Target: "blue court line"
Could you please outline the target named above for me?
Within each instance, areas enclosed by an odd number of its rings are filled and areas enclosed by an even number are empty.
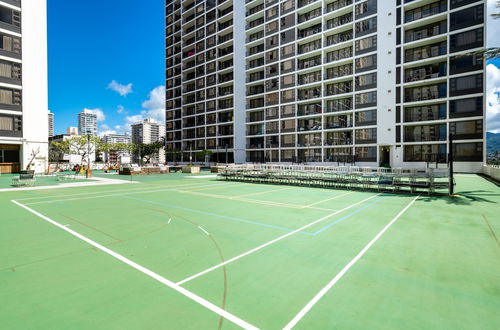
[[[170,204],[157,202],[144,199],[140,198],[137,198],[120,194],[113,194],[113,196],[121,197],[125,198],[144,202],[157,205],[162,206],[178,209],[191,212],[220,218],[233,221],[250,224],[256,225],[269,228],[290,232],[294,231],[294,229],[267,224],[245,219],[227,216],[209,212],[202,211]]]
[[[379,202],[387,196],[383,196],[370,203],[363,207],[358,209],[351,213],[327,225],[315,232],[309,234],[315,236],[328,229],[346,219],[370,207]]]

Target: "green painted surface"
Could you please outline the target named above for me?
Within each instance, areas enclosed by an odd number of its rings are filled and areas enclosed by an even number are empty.
[[[179,281],[356,203],[362,202],[304,230],[186,283],[182,286],[259,328],[281,329],[384,227],[416,196],[381,194],[368,200],[374,193],[215,181],[209,177],[198,179],[176,173],[167,175],[132,177],[133,184],[6,192],[0,193],[0,320],[4,329],[163,329],[215,329],[219,327],[219,316],[181,294],[82,241],[11,202],[14,199],[172,281]],[[460,197],[421,197],[316,304],[295,327],[300,329],[409,328],[497,329],[500,322],[500,242],[500,187],[474,175],[458,175],[456,190]],[[225,319],[222,329],[233,329],[235,325]],[[113,180],[132,178],[112,175]]]

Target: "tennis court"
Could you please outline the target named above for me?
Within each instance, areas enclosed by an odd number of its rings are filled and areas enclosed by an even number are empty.
[[[498,327],[500,304],[500,216],[500,188],[477,175],[457,175],[456,197],[446,197],[369,192],[219,181],[211,175],[169,175],[136,177],[133,184],[108,185],[0,193],[0,320],[4,329],[89,329],[134,329],[141,328],[202,329],[260,328],[264,329],[359,328],[425,328],[494,329]]]

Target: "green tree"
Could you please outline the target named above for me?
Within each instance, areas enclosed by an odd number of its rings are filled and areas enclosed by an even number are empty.
[[[163,146],[162,142],[158,141],[159,142],[147,143],[148,144],[141,143],[137,143],[133,144],[133,154],[138,155],[141,162],[143,159],[146,161],[146,165],[150,163],[153,156],[159,152],[159,151]]]

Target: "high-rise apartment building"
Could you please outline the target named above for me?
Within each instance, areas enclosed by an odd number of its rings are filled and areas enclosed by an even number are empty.
[[[84,109],[83,111],[78,114],[78,129],[79,135],[90,135],[97,136],[97,116],[92,110]]]
[[[245,49],[244,45],[245,9],[241,1],[225,0],[191,1],[169,0],[166,3],[166,55],[167,74],[166,89],[166,130],[167,148],[184,151],[184,160],[188,161],[191,154],[188,150],[212,150],[214,160],[218,158],[225,159],[226,149],[229,160],[241,162],[245,161],[245,138],[243,134],[234,133],[244,131],[245,111]]]
[[[131,125],[131,143],[139,143],[148,144],[156,142],[163,142],[165,135],[165,125],[157,123],[151,118],[147,118],[140,122]],[[165,163],[165,152],[164,148],[160,148],[159,153],[152,158],[153,163]],[[137,154],[133,156],[133,162],[140,162]]]
[[[127,145],[131,144],[131,135],[127,134],[107,134],[102,137],[102,141],[105,143],[114,144],[118,143]],[[116,163],[120,162],[121,157],[129,157],[129,152],[121,150],[123,151],[115,151],[105,152],[103,156],[103,161],[111,163]]]
[[[48,134],[49,138],[53,136],[54,136],[54,113],[52,113],[49,109],[48,114]]]
[[[17,172],[22,169],[26,169],[29,163],[31,171],[42,172],[47,168],[48,154],[48,127],[47,111],[48,107],[47,74],[46,1],[0,0],[0,173]]]
[[[485,46],[485,0],[429,0],[247,0],[234,8],[232,15],[233,76],[239,75],[242,68],[246,71],[244,81],[233,79],[232,136],[234,151],[245,149],[244,162],[263,162],[349,163],[363,166],[424,167],[431,163],[447,162],[449,136],[453,136],[455,168],[460,171],[480,171],[484,155],[484,64],[480,56],[471,54]],[[212,8],[198,11],[200,5],[194,1],[171,1],[167,7],[167,138],[173,145],[184,149],[193,144],[198,149],[214,149],[212,140],[218,141],[223,138],[218,129],[219,96],[208,106],[207,67],[219,66],[224,44],[217,43],[225,32],[214,31],[215,43],[208,47],[206,16]],[[245,63],[241,66],[237,52],[242,47],[245,51]],[[217,7],[232,6],[232,1],[211,2]],[[212,73],[218,75],[225,73],[220,70]]]

